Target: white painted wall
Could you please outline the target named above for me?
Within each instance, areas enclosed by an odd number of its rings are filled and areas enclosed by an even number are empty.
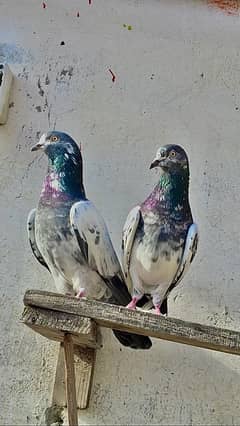
[[[198,255],[183,285],[170,298],[170,316],[236,329],[240,326],[239,248],[240,228],[239,208],[240,60],[240,35],[239,18],[207,6],[204,2],[188,0],[93,0],[90,7],[87,0],[48,0],[46,9],[42,9],[41,0],[0,0],[0,60],[8,60],[15,77],[11,100],[15,104],[10,110],[8,123],[0,128],[0,184],[1,204],[0,273],[1,283],[0,424],[44,424],[44,411],[49,404],[56,358],[56,346],[17,323],[23,306],[22,297],[27,288],[54,289],[49,274],[33,259],[26,235],[26,218],[29,210],[36,205],[46,167],[46,157],[30,153],[30,147],[41,133],[53,127],[68,132],[82,144],[85,166],[85,181],[87,192],[105,217],[116,247],[119,251],[121,229],[129,209],[148,194],[158,176],[147,168],[159,145],[172,142],[182,144],[189,153],[191,169],[191,201],[194,215],[200,227],[201,237]],[[81,413],[80,422],[84,424],[181,424],[236,425],[240,424],[239,389],[240,360],[236,357],[155,340],[152,350],[147,352],[135,352],[122,348],[109,332],[105,332],[104,349],[98,352],[90,409]],[[113,85],[108,67],[114,71],[117,77]],[[132,24],[132,30],[124,29],[123,24]]]

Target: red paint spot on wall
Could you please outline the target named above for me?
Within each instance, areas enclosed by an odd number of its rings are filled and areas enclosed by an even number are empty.
[[[112,82],[115,82],[116,76],[110,68],[109,71],[112,77]]]
[[[240,0],[208,0],[208,5],[217,7],[218,8],[222,10],[229,15],[239,15],[240,9]]]

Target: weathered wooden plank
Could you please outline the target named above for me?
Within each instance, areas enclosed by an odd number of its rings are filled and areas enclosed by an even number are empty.
[[[65,370],[64,351],[62,342],[59,346],[59,348],[58,357],[56,366],[54,382],[52,394],[52,406],[55,405],[62,407],[66,407],[67,405],[65,387]]]
[[[74,355],[75,363],[76,381],[77,403],[78,408],[82,409],[86,409],[88,407],[91,390],[96,354],[96,349],[90,348],[83,348],[79,346],[75,346],[74,351],[75,357]]]
[[[85,299],[79,300],[58,294],[32,290],[26,292],[24,299],[24,304],[49,309],[52,311],[59,311],[74,314],[79,316],[92,318],[98,324],[105,327],[132,332],[175,342],[228,353],[240,355],[240,332],[184,321],[178,319],[161,317],[154,314],[140,311],[132,311],[126,308],[89,300]]]
[[[75,373],[74,362],[74,357],[73,342],[71,334],[65,334],[63,344],[64,348],[65,362],[65,368],[66,394],[67,402],[68,420],[69,426],[78,426],[77,404],[76,399]]]
[[[75,369],[76,391],[77,407],[80,409],[86,409],[88,406],[92,383],[93,374],[96,354],[96,349],[78,346],[74,345],[74,361]],[[65,387],[64,362],[64,353],[62,344],[60,344],[54,382],[52,397],[52,405],[56,404],[59,406],[66,407],[67,405]]]
[[[41,308],[28,306],[24,310],[21,321],[35,331],[52,340],[63,342],[65,333],[72,333],[73,344],[91,347],[98,347],[97,340],[97,327],[95,322],[89,318],[84,318],[68,313],[56,311],[51,311]]]

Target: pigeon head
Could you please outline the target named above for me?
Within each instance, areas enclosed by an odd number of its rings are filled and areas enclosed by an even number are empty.
[[[31,148],[31,151],[35,151],[40,150],[44,151],[50,159],[54,160],[59,156],[65,155],[66,160],[68,158],[67,155],[74,155],[78,157],[81,156],[80,149],[74,140],[67,134],[62,132],[56,131],[51,131],[42,135],[39,141],[36,145]]]
[[[161,147],[158,150],[155,157],[150,166],[150,169],[158,167],[160,167],[165,171],[175,171],[183,169],[188,169],[188,158],[186,153],[182,147],[178,145],[169,144]]]
[[[44,181],[42,194],[45,198],[54,196],[56,199],[59,195],[60,199],[63,193],[68,194],[68,196],[83,198],[85,197],[85,192],[83,184],[82,161],[82,157],[80,149],[76,142],[67,134],[59,131],[51,131],[42,135],[38,143],[30,149],[33,151],[42,150],[49,158],[47,174]]]

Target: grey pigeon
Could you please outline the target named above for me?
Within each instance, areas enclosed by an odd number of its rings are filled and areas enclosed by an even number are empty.
[[[37,209],[33,209],[28,215],[28,234],[33,253],[39,262],[47,268],[51,273],[58,291],[65,294],[75,295],[79,298],[84,296],[121,305],[125,305],[131,301],[131,297],[126,286],[119,262],[111,241],[105,222],[91,201],[87,199],[83,185],[82,158],[80,149],[74,140],[67,134],[55,131],[42,135],[39,142],[33,147],[31,151],[43,150],[48,157],[48,169],[44,181]],[[122,344],[135,349],[147,349],[151,347],[151,340],[147,337],[120,331],[114,331],[115,335]]]
[[[198,232],[197,225],[193,222],[189,200],[189,165],[187,155],[183,148],[178,145],[166,145],[158,149],[155,160],[151,163],[150,168],[160,167],[162,171],[158,183],[144,202],[131,210],[124,225],[122,245],[123,251],[123,267],[128,286],[132,293],[132,300],[127,307],[134,310],[137,302],[145,295],[150,295],[155,308],[155,314],[167,314],[168,310],[167,303],[167,297],[169,293],[182,279],[186,273],[196,253],[198,240]]]

